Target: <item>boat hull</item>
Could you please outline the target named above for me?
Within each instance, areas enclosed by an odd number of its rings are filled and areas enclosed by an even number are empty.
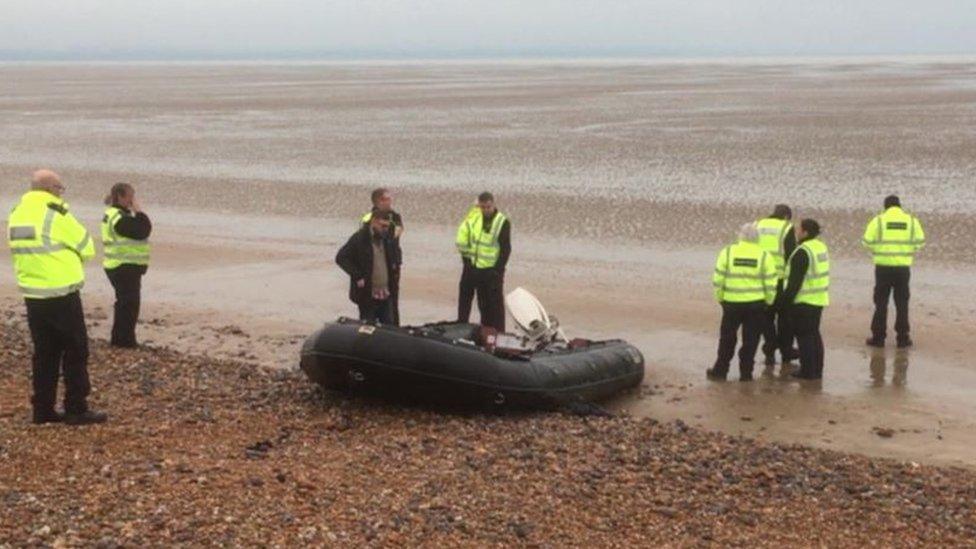
[[[598,401],[640,384],[644,374],[644,360],[639,350],[622,340],[594,342],[583,348],[538,352],[526,357],[508,358],[489,353],[471,343],[478,326],[466,324],[445,323],[405,328],[367,325],[351,320],[341,319],[325,326],[307,339],[302,350],[301,367],[311,380],[329,389],[353,391],[406,401],[490,408],[551,408],[573,403]]]

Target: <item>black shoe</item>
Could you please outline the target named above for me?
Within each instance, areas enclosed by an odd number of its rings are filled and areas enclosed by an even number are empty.
[[[71,425],[85,425],[105,423],[108,417],[106,413],[93,411],[90,410],[80,414],[65,414],[64,419],[64,423]]]
[[[898,348],[905,348],[912,347],[913,345],[913,341],[909,338],[904,338],[906,339],[902,339],[898,340],[897,345]]]
[[[823,377],[818,375],[813,374],[809,374],[801,372],[790,373],[790,377],[795,379],[802,380],[818,380]]]
[[[865,340],[865,344],[872,347],[884,348],[885,344],[883,340],[879,340],[872,337]]]
[[[773,355],[767,355],[764,361],[764,365],[769,366],[774,366],[776,363],[775,356]]]
[[[55,411],[54,411],[40,413],[34,412],[32,420],[33,424],[35,424],[62,423],[65,419],[64,415]]]
[[[706,377],[711,380],[721,381],[725,381],[727,378],[727,372],[718,371],[714,368],[706,370]]]
[[[753,376],[752,372],[742,372],[744,373],[740,373],[740,379],[739,377],[740,382],[749,382],[753,381]]]

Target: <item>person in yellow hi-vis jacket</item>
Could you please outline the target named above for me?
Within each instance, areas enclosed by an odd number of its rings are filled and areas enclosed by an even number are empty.
[[[8,239],[18,286],[25,300],[29,326],[34,348],[32,373],[33,389],[33,423],[64,422],[75,425],[105,422],[107,415],[89,409],[87,399],[91,388],[86,364],[89,356],[88,341],[80,293],[85,277],[82,264],[95,256],[94,242],[88,232],[69,211],[69,206],[60,198],[65,188],[57,174],[49,170],[39,170],[33,174],[30,191],[23,195],[8,218]],[[65,385],[64,416],[55,410],[58,379],[62,371]]]
[[[485,326],[490,326],[500,332],[505,332],[504,281],[505,270],[511,253],[511,223],[507,216],[496,208],[493,194],[486,191],[478,196],[478,212],[468,215],[459,227],[456,237],[456,244],[463,260],[470,265],[470,275],[474,283],[480,317],[480,323]],[[464,296],[462,287],[461,301],[459,305],[459,321],[466,322],[462,309]],[[465,275],[463,271],[462,284]]]
[[[778,272],[775,259],[758,245],[759,234],[755,223],[747,223],[740,228],[737,243],[727,246],[718,254],[712,279],[715,298],[723,308],[717,357],[713,367],[707,370],[707,378],[715,380],[725,380],[735,351],[737,333],[742,327],[742,343],[739,353],[740,381],[752,381],[755,356],[765,321],[767,307],[773,303],[776,295]]]
[[[795,333],[799,348],[800,371],[790,375],[802,379],[822,379],[824,364],[824,345],[820,329],[823,310],[829,305],[830,263],[828,247],[819,237],[821,230],[819,223],[812,219],[803,219],[796,230],[798,244],[786,265],[786,282],[783,291],[777,296],[775,306],[778,311],[787,313]]]
[[[105,199],[106,209],[102,219],[101,229],[104,252],[103,266],[107,276],[115,291],[116,297],[110,343],[114,347],[134,348],[138,346],[135,329],[138,321],[141,298],[141,279],[147,272],[150,259],[150,244],[148,239],[152,230],[151,220],[142,210],[135,196],[135,189],[129,183],[115,183]]]
[[[868,346],[883,347],[887,331],[887,313],[889,297],[893,293],[896,314],[895,329],[898,347],[903,348],[912,346],[909,322],[909,288],[910,272],[915,253],[925,245],[925,235],[921,223],[915,216],[903,210],[898,196],[890,195],[884,199],[884,211],[870,220],[865,228],[862,243],[871,252],[875,266],[875,277],[874,298],[875,310],[871,325],[872,336],[866,340]]]
[[[779,276],[777,287],[778,291],[782,290],[786,261],[796,247],[795,233],[792,221],[792,210],[787,204],[776,204],[771,215],[755,222],[759,236],[758,245],[773,257]],[[793,345],[794,338],[785,314],[777,314],[775,309],[769,308],[764,326],[762,350],[765,356],[764,365],[771,366],[776,364],[775,351],[779,349],[783,364],[787,364],[799,356]]]
[[[474,234],[470,229],[475,217],[481,215],[481,210],[476,202],[470,208],[459,225],[456,237],[456,246],[462,261],[462,272],[459,282],[458,313],[458,322],[469,323],[477,283],[473,264],[475,247]]]

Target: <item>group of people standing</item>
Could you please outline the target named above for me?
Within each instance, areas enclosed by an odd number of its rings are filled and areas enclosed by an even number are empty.
[[[349,297],[358,307],[360,320],[399,325],[399,285],[403,257],[400,239],[404,231],[402,216],[392,209],[393,197],[390,189],[378,188],[371,193],[372,209],[361,217],[361,226],[339,250],[335,262],[350,276]],[[505,331],[504,274],[511,252],[511,224],[507,216],[496,208],[494,196],[489,192],[483,192],[477,198],[477,202],[467,212],[458,228],[455,243],[462,260],[462,270],[459,284],[458,322],[469,322],[472,309],[472,301],[477,301],[481,324],[501,332]]]
[[[29,328],[34,346],[32,369],[33,397],[33,422],[38,424],[64,422],[75,425],[105,422],[108,415],[90,409],[87,402],[90,386],[87,365],[89,355],[87,334],[80,292],[85,280],[83,263],[95,258],[94,239],[70,211],[68,205],[61,197],[65,189],[60,177],[51,170],[37,170],[32,176],[30,189],[13,209],[8,219],[8,240],[19,290],[25,299]],[[149,218],[140,208],[132,185],[119,183],[113,186],[105,200],[107,207],[101,221],[101,233],[104,250],[103,267],[116,295],[111,343],[115,347],[137,347],[135,329],[139,316],[141,279],[149,265],[149,238],[152,228]],[[64,413],[56,412],[58,378],[63,373],[65,387]]]
[[[803,379],[819,379],[823,376],[824,348],[820,327],[823,309],[829,305],[830,255],[817,220],[807,218],[794,227],[790,207],[780,204],[769,217],[741,226],[737,242],[723,248],[717,257],[713,277],[714,293],[723,310],[717,359],[706,375],[712,379],[726,379],[741,327],[742,343],[739,353],[740,380],[752,381],[755,356],[762,337],[766,366],[774,367],[779,350],[784,374]],[[61,197],[65,188],[59,176],[48,169],[33,173],[29,189],[9,215],[8,239],[19,289],[24,297],[33,345],[33,422],[38,423],[64,422],[75,425],[105,422],[108,415],[89,409],[88,340],[80,292],[85,280],[83,263],[95,257],[95,242]],[[403,257],[400,241],[405,229],[402,217],[393,210],[393,195],[382,187],[371,194],[372,209],[360,218],[360,227],[337,252],[336,263],[351,277],[349,294],[364,321],[399,325],[399,286]],[[493,194],[484,191],[463,217],[454,240],[462,262],[458,293],[458,321],[468,323],[475,298],[483,324],[501,332],[505,330],[504,275],[511,253],[511,221],[496,207]],[[117,347],[136,347],[141,281],[149,265],[152,224],[137,202],[133,186],[119,182],[110,189],[101,223],[105,272],[116,293],[110,344]],[[868,222],[861,240],[875,260],[874,312],[868,346],[884,347],[886,337],[888,300],[893,292],[897,315],[894,327],[899,348],[912,346],[908,316],[910,268],[915,254],[926,242],[920,220],[902,209],[898,196],[885,197],[884,210]],[[65,381],[64,414],[56,411],[57,383],[61,373]],[[800,368],[794,372],[791,362],[799,358]]]
[[[820,328],[823,310],[829,305],[830,255],[826,243],[820,238],[821,226],[815,219],[804,219],[794,228],[790,206],[778,204],[770,216],[740,227],[737,242],[722,249],[718,255],[713,276],[714,296],[723,309],[716,362],[705,373],[710,380],[726,380],[735,351],[738,333],[741,327],[742,343],[739,349],[740,381],[752,381],[756,353],[762,337],[766,366],[772,368],[776,363],[775,351],[780,351],[782,377],[815,380],[823,378],[824,346]],[[916,252],[925,245],[925,234],[918,218],[902,209],[899,196],[889,195],[884,200],[884,210],[867,222],[861,244],[871,253],[875,266],[874,311],[867,346],[884,347],[886,338],[888,304],[893,292],[896,311],[895,333],[897,346],[902,349],[912,346],[908,313],[910,269]],[[795,370],[791,362],[799,358],[799,369]]]

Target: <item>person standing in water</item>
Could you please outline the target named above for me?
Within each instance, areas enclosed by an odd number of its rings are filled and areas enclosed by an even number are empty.
[[[739,353],[740,381],[752,381],[755,355],[766,318],[766,308],[773,303],[776,293],[778,273],[776,259],[758,244],[759,234],[755,224],[749,222],[740,228],[737,242],[722,249],[717,257],[712,278],[715,299],[722,308],[719,342],[715,364],[705,372],[708,379],[725,381],[735,351],[738,330],[742,328],[742,343]]]
[[[786,265],[784,290],[777,296],[775,305],[778,311],[788,315],[799,345],[800,372],[791,374],[798,379],[817,380],[822,378],[824,366],[824,345],[820,329],[823,311],[829,304],[830,264],[828,247],[820,238],[821,228],[818,222],[812,219],[803,219],[796,230],[798,244]]]
[[[896,313],[895,327],[897,347],[902,348],[911,347],[913,343],[910,334],[909,316],[910,276],[915,253],[925,245],[925,233],[918,218],[902,209],[899,196],[890,195],[884,199],[884,211],[871,219],[866,226],[861,243],[871,252],[875,267],[875,283],[873,297],[875,309],[871,324],[871,337],[866,340],[867,346],[884,347],[887,333],[887,316],[889,297],[893,294]]]
[[[758,244],[774,261],[778,275],[777,292],[782,292],[784,284],[786,258],[790,257],[796,246],[795,232],[792,222],[792,210],[787,204],[776,204],[771,215],[755,222],[758,233]],[[798,352],[793,347],[793,336],[785,314],[778,313],[772,308],[768,308],[762,331],[764,360],[765,366],[772,366],[776,364],[775,351],[780,350],[783,365],[798,357]]]
[[[150,249],[148,239],[152,230],[151,222],[136,200],[134,187],[127,183],[115,183],[104,201],[108,207],[102,219],[101,230],[104,249],[103,267],[115,293],[114,316],[110,342],[114,347],[133,348],[138,346],[135,330],[138,320],[141,298],[141,279],[146,274],[149,263]]]

